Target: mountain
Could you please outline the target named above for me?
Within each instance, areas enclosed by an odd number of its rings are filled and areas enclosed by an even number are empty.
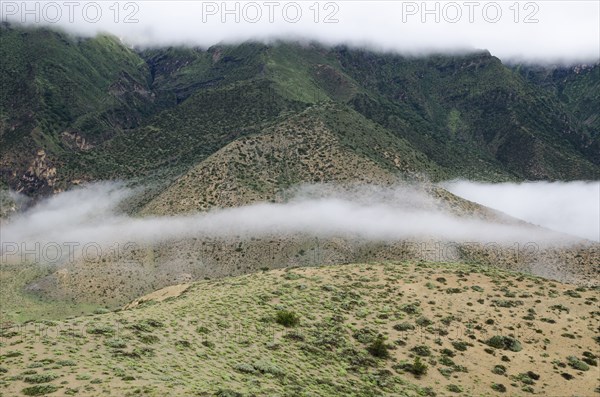
[[[305,117],[339,145],[340,152],[372,163],[397,177],[420,174],[434,181],[457,177],[485,180],[551,180],[598,179],[600,172],[598,154],[598,109],[592,105],[597,98],[598,66],[559,79],[506,66],[488,52],[412,57],[341,47],[328,48],[314,43],[292,43],[221,45],[207,49],[187,48],[131,49],[109,35],[82,40],[54,30],[17,28],[4,23],[0,29],[1,81],[3,88],[0,100],[1,184],[34,197],[64,190],[82,182],[106,179],[124,179],[153,186],[140,208],[186,174],[209,166],[236,146],[252,141],[272,147],[284,124],[289,131],[304,130],[316,144],[317,135],[299,124]],[[297,177],[273,182],[268,189],[281,191],[292,182],[337,180],[337,172],[331,168],[320,177],[296,169]],[[313,153],[303,164],[309,169],[321,167]],[[347,168],[350,164],[336,160],[329,166]],[[356,178],[358,172],[349,171],[349,177]]]
[[[598,137],[600,133],[600,118],[598,112],[598,106],[600,102],[600,64],[593,65],[579,65],[570,67],[558,66],[547,66],[543,67],[532,65],[520,65],[513,68],[528,81],[543,88],[556,97],[573,116],[578,124],[578,129],[586,131],[590,141],[587,147],[588,156],[596,165],[600,160],[600,141]]]

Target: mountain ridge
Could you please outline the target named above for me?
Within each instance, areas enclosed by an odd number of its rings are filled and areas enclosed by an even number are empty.
[[[562,81],[561,96],[529,76],[521,69],[508,67],[486,52],[459,55],[434,55],[427,57],[410,57],[350,48],[283,42],[268,45],[250,42],[234,46],[214,46],[208,49],[170,48],[135,51],[124,47],[118,39],[105,36],[82,40],[44,29],[25,29],[2,25],[0,48],[10,61],[3,66],[3,86],[7,88],[1,102],[0,138],[2,142],[1,178],[4,185],[31,196],[47,195],[86,181],[109,179],[132,179],[140,182],[173,181],[225,146],[246,134],[259,133],[287,113],[293,114],[318,103],[333,102],[356,112],[411,146],[415,159],[424,154],[438,171],[429,176],[434,180],[462,177],[490,181],[598,179],[600,167],[594,148],[598,145],[597,114],[589,104],[594,91],[572,77]],[[29,70],[28,86],[15,86],[12,76],[18,71]],[[83,53],[89,60],[112,59],[110,67],[97,60],[92,68],[86,61],[70,67]],[[43,59],[34,50],[20,51],[43,43],[45,48]],[[599,79],[595,72],[584,76],[596,85]],[[35,105],[22,102],[28,96]],[[354,150],[368,149],[368,139],[362,147]]]

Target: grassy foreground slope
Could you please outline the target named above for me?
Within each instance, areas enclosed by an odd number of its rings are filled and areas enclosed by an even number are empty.
[[[171,287],[140,299],[124,310],[58,322],[32,323],[18,329],[3,329],[0,353],[0,393],[6,396],[30,395],[199,396],[391,396],[502,395],[591,396],[598,392],[598,326],[597,291],[489,268],[452,264],[404,263],[347,265],[287,269]]]

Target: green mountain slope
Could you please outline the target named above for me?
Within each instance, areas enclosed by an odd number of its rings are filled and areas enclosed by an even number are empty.
[[[136,53],[124,46],[114,37],[101,36],[91,39],[78,39],[53,31],[38,29],[13,29],[2,24],[0,40],[0,83],[2,87],[0,99],[0,149],[2,178],[14,188],[33,195],[66,187],[68,183],[60,180],[63,165],[73,152],[83,150],[108,140],[118,131],[137,127],[142,119],[153,111],[153,94],[149,87],[147,65]]]
[[[578,128],[587,134],[586,152],[595,164],[600,164],[600,114],[598,110],[600,106],[600,64],[594,65],[583,65],[572,67],[560,67],[552,66],[544,67],[528,65],[514,67],[528,81],[543,88],[556,97],[575,119],[578,123]]]
[[[553,90],[524,78],[519,70],[508,68],[488,53],[413,58],[341,47],[329,48],[313,43],[248,43],[232,46],[216,46],[206,50],[194,48],[168,48],[137,51],[127,48],[115,38],[104,36],[84,40],[44,29],[30,30],[3,25],[0,40],[2,91],[0,101],[1,177],[4,184],[35,197],[87,181],[116,178],[156,184],[154,195],[236,139],[261,133],[315,104],[336,103],[333,113],[322,112],[320,118],[350,151],[381,164],[386,163],[377,137],[387,136],[385,146],[402,149],[406,163],[399,172],[420,172],[435,180],[454,177],[489,180],[562,179],[597,179],[600,174],[595,127],[599,114],[592,104],[597,96],[597,67],[568,78]],[[312,180],[309,176],[297,182]]]

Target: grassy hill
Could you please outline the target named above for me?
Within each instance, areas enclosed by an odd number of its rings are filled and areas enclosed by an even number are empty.
[[[54,322],[40,321],[2,330],[0,391],[4,396],[39,395],[253,396],[259,395],[304,396],[375,396],[570,395],[591,396],[598,392],[598,291],[490,268],[450,263],[398,262],[275,270],[215,281],[207,281],[171,287],[137,300],[123,310]]]

